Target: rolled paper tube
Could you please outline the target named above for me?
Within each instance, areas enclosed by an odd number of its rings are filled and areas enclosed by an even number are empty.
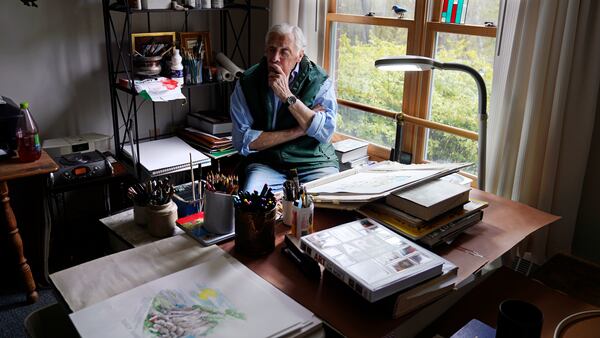
[[[232,74],[236,79],[240,78],[244,71],[232,62],[227,56],[222,53],[218,53],[216,56],[217,62],[220,64]]]
[[[230,82],[234,80],[234,77],[229,70],[228,70],[223,67],[219,66],[218,69],[219,76],[220,76],[223,81],[227,81]]]

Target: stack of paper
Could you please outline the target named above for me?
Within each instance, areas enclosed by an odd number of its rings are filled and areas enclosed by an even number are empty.
[[[217,158],[233,154],[237,152],[233,147],[232,142],[232,137],[230,136],[219,137],[190,127],[178,130],[177,134],[188,142],[197,147],[211,157]]]
[[[241,335],[245,337],[290,337],[302,335],[321,326],[320,321],[313,314],[229,256],[224,255],[219,257],[139,286],[73,313],[70,317],[82,337],[199,337],[203,336],[220,337],[233,337]]]
[[[189,145],[178,137],[170,137],[166,138],[139,143],[139,155],[137,152],[137,148],[135,144],[125,144],[123,149],[126,155],[130,157],[134,162],[138,161],[143,167],[146,172],[151,176],[164,175],[186,170],[190,170],[190,153],[192,164],[195,167],[199,165],[208,167],[211,163],[209,158]]]
[[[328,203],[368,202],[384,197],[397,190],[407,188],[456,172],[460,169],[471,165],[471,163],[449,164],[420,164],[406,165],[391,161],[384,161],[372,166],[355,168],[336,174],[324,177],[306,184],[307,192],[312,195],[315,202]]]

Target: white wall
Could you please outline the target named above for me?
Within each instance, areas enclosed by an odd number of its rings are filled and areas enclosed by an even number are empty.
[[[0,94],[9,97],[16,102],[29,101],[32,113],[38,124],[42,139],[81,134],[87,132],[95,132],[113,136],[113,131],[107,68],[103,16],[101,0],[38,0],[38,8],[24,6],[19,0],[0,0]],[[162,133],[169,132],[184,121],[188,108],[179,102],[157,104],[157,123]],[[220,51],[219,18],[218,12],[192,12],[189,16],[189,31],[211,30],[213,52]],[[255,63],[262,54],[264,37],[268,23],[268,13],[263,11],[253,11],[252,22],[251,63]],[[152,31],[184,31],[184,13],[179,13],[152,14]],[[210,88],[193,88],[192,110],[207,109],[220,102]],[[147,137],[152,125],[151,103],[147,102],[142,105],[139,117],[140,137]],[[147,32],[145,14],[134,15],[134,32]],[[234,21],[239,25],[242,21],[241,12],[231,10]],[[114,12],[115,24],[120,30],[123,14]],[[247,53],[246,32],[241,45],[243,54]],[[124,105],[131,98],[127,95],[119,94]],[[262,5],[269,5],[267,0],[253,2]],[[234,35],[229,31],[230,41]],[[234,58],[234,63],[241,60]]]
[[[58,1],[42,0],[38,1],[38,8],[24,6],[19,0],[2,0],[0,4],[0,94],[11,98],[16,102],[29,101],[32,113],[38,124],[42,138],[62,136],[92,131],[112,135],[112,130],[107,80],[102,13],[100,0],[66,0]]]

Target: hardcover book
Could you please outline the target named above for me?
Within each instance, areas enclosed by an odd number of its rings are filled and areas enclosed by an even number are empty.
[[[215,114],[210,114],[192,113],[187,115],[187,121],[189,126],[200,129],[200,130],[213,135],[224,134],[231,133],[232,129],[232,123],[231,119],[227,116],[222,116]]]
[[[340,171],[348,170],[350,169],[359,167],[365,165],[369,163],[369,157],[368,155],[348,162],[342,163],[340,163]]]
[[[333,143],[334,148],[337,155],[340,163],[346,163],[367,156],[368,142],[352,139],[347,139]]]
[[[465,186],[439,179],[437,179],[406,190],[398,191],[392,193],[386,197],[386,203],[391,206],[397,209],[424,220],[430,220],[450,210],[468,202],[470,187]]]
[[[456,277],[458,271],[458,267],[450,262],[446,262],[443,267],[443,271],[441,275],[421,283],[412,288],[398,294],[393,297],[390,297],[393,302],[393,307],[392,318],[398,318],[414,311],[434,301],[444,295],[450,292],[454,289]],[[388,301],[386,299],[381,301]]]
[[[449,338],[471,338],[475,337],[484,338],[492,338],[496,337],[496,329],[476,319],[473,319],[470,321],[458,331]]]
[[[371,219],[363,219],[340,225],[305,236],[301,238],[301,248],[313,258],[363,297],[369,301],[374,302],[418,284],[441,274],[444,263],[448,261],[408,240]]]

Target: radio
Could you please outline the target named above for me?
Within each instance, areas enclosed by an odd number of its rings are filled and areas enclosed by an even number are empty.
[[[101,152],[109,151],[110,144],[109,146],[110,137],[105,135],[94,133],[81,134],[83,135],[44,140],[42,147],[51,157],[56,157],[77,152],[85,152],[97,150]]]
[[[78,152],[53,158],[60,168],[55,172],[50,174],[50,183],[52,187],[66,186],[68,185],[82,183],[106,176],[111,176],[113,173],[113,168],[108,159],[103,154],[96,150],[96,151],[80,153]]]

